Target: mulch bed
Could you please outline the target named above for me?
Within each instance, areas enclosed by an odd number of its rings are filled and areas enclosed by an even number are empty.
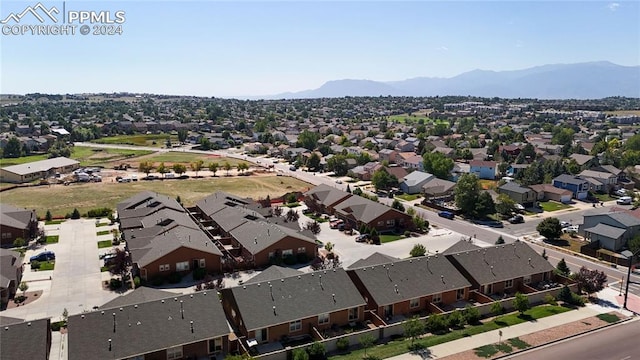
[[[43,292],[42,290],[37,290],[39,291],[27,292],[25,294],[26,298],[23,302],[17,303],[14,302],[13,299],[9,300],[6,309],[10,309],[27,305],[30,303],[39,299]],[[16,294],[16,297],[21,296],[21,292],[20,292]]]

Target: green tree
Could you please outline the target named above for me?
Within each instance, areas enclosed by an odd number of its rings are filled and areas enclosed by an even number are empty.
[[[156,171],[162,175],[164,179],[166,173],[167,173],[170,171],[162,161],[159,166],[156,169]]]
[[[560,275],[567,277],[570,275],[571,271],[566,262],[564,258],[562,258],[558,263],[556,267],[555,272]]]
[[[201,171],[204,166],[204,164],[203,160],[198,160],[194,162],[193,162],[190,164],[191,170],[195,172],[195,176],[198,177],[198,172]]]
[[[491,306],[490,311],[494,316],[498,316],[502,315],[504,311],[504,307],[502,305],[499,301],[494,301]]]
[[[376,190],[381,190],[388,189],[397,185],[399,180],[393,175],[389,174],[385,168],[382,168],[375,171],[372,177],[371,181],[374,186]]]
[[[537,225],[536,229],[540,234],[542,236],[550,240],[553,240],[559,238],[562,232],[562,228],[558,219],[554,217],[546,218]]]
[[[188,134],[188,130],[186,129],[179,129],[177,132],[178,137],[178,141],[183,144],[184,144],[187,138]]]
[[[573,129],[566,127],[557,127],[552,138],[552,143],[554,144],[563,145],[570,144],[573,140],[574,135],[575,131]]]
[[[138,171],[145,173],[148,176],[151,171],[153,170],[154,166],[152,162],[146,161],[141,161],[139,164]]]
[[[498,202],[495,204],[496,212],[501,215],[508,216],[512,214],[512,213],[516,211],[515,202],[514,200],[510,198],[507,194],[498,194]]]
[[[630,251],[635,254],[636,252],[637,254],[640,250],[640,234],[638,234],[636,235],[630,239],[628,241],[627,245]]]
[[[178,163],[177,163],[172,166],[173,171],[179,175],[179,176],[184,173],[186,172],[186,166],[182,164]]]
[[[495,243],[496,245],[505,244],[505,240],[503,239],[502,235],[500,235]]]
[[[209,139],[210,138],[204,137],[203,136],[200,140],[200,147],[199,145],[200,150],[207,151],[212,149],[213,147],[213,145]]]
[[[405,337],[409,337],[411,340],[410,349],[413,349],[415,344],[415,340],[421,335],[425,332],[425,323],[417,316],[415,316],[408,320],[403,323],[404,333]]]
[[[217,162],[213,162],[208,165],[208,169],[212,172],[214,177],[215,177],[215,175],[218,170],[219,164]]]
[[[26,292],[29,288],[29,286],[25,281],[21,281],[18,287],[18,289],[22,292],[22,296],[24,297]]]
[[[474,217],[485,217],[489,215],[496,213],[495,204],[492,197],[487,191],[483,191],[479,194],[475,208]]]
[[[9,139],[5,145],[3,149],[3,157],[8,158],[17,158],[22,156],[22,147],[20,142],[18,138],[14,136]]]
[[[320,169],[320,165],[321,161],[320,156],[315,152],[313,152],[307,161],[307,166],[310,171],[317,171]]]
[[[367,358],[367,349],[368,349],[373,346],[376,340],[373,336],[369,334],[362,335],[364,336],[359,337],[359,342],[362,347],[364,350],[364,358]]]
[[[480,322],[481,316],[480,312],[477,307],[469,305],[467,305],[464,310],[463,313],[465,319],[468,324],[472,325],[477,324]]]
[[[297,146],[305,148],[309,150],[314,150],[321,135],[317,132],[312,132],[308,130],[304,130],[298,135]]]
[[[48,209],[45,216],[45,220],[48,221],[52,221],[52,214],[50,210]]]
[[[404,206],[398,199],[394,199],[393,203],[392,204],[392,208],[402,212],[406,211]]]
[[[465,319],[463,315],[460,311],[456,309],[447,316],[447,326],[451,328],[458,329],[464,327],[465,323]]]
[[[450,177],[450,173],[454,166],[453,160],[449,158],[445,155],[439,152],[428,152],[423,155],[423,166],[425,171],[432,174],[438,178],[443,179],[447,179]]]
[[[420,244],[415,244],[410,252],[411,257],[417,257],[424,256],[426,253],[426,249],[424,245]]]
[[[602,290],[607,282],[607,275],[602,271],[595,270],[590,270],[583,266],[577,274],[576,279],[579,289],[585,292],[589,295],[597,292]]]
[[[333,156],[327,160],[327,170],[334,172],[335,175],[340,176],[344,176],[348,173],[348,169],[347,156],[338,154]]]
[[[81,216],[80,213],[77,208],[74,208],[73,213],[72,211],[71,219],[80,219]]]
[[[294,350],[292,354],[293,356],[293,360],[309,360],[309,355],[305,349],[299,348]]]
[[[519,292],[517,292],[513,301],[513,307],[522,314],[530,308],[529,300],[527,296]]]
[[[13,242],[13,246],[16,247],[22,247],[26,245],[26,241],[21,237],[17,237]]]
[[[310,345],[307,349],[309,356],[310,360],[317,360],[324,359],[324,358],[326,354],[326,350],[325,345],[317,341],[316,341]]]
[[[426,323],[426,327],[429,332],[436,334],[444,332],[447,330],[447,325],[445,317],[442,314],[436,313],[429,316]]]
[[[454,190],[456,206],[464,213],[471,216],[476,216],[476,206],[480,193],[480,185],[476,175],[467,173],[462,175],[459,179]]]
[[[232,168],[232,166],[228,161],[224,161],[226,162],[223,165],[223,169],[226,171],[227,175],[228,177],[229,175],[229,173]]]

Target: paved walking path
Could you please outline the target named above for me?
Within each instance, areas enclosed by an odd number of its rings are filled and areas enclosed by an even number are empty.
[[[508,339],[525,335],[573,322],[578,321],[603,313],[607,313],[613,311],[618,311],[627,315],[632,315],[632,313],[620,308],[619,297],[618,291],[610,288],[607,288],[599,293],[600,304],[591,304],[579,309],[543,318],[536,321],[524,323],[467,337],[457,340],[430,347],[419,353],[407,353],[389,358],[393,360],[409,360],[436,359],[474,349],[481,346],[496,343],[501,339]],[[634,295],[629,295],[635,298],[628,302],[629,307],[637,312],[640,310],[640,298]],[[502,336],[498,333],[502,331]],[[631,306],[637,306],[637,309]]]

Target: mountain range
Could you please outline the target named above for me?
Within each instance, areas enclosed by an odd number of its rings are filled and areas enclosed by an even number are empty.
[[[328,81],[319,88],[297,92],[289,92],[260,98],[267,99],[325,98],[352,96],[466,96],[516,98],[561,99],[596,99],[613,96],[640,97],[640,66],[623,66],[604,61],[581,63],[544,65],[521,70],[501,71],[473,70],[450,78],[420,77],[398,81],[380,82],[382,81],[348,79]]]

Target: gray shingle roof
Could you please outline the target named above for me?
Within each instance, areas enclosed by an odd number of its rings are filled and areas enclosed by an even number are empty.
[[[218,191],[197,202],[196,205],[202,212],[208,216],[221,210],[228,207],[232,207],[240,209],[245,209],[262,216],[266,216],[270,208],[262,208],[260,204],[252,199],[248,198],[244,198],[222,191]]]
[[[376,252],[366,258],[362,259],[355,262],[349,266],[349,269],[355,269],[363,267],[370,266],[380,265],[392,262],[399,261],[400,259]]]
[[[365,223],[369,223],[388,212],[395,212],[399,215],[406,215],[396,210],[384,205],[359,196],[351,196],[351,197],[340,203],[335,207],[336,212],[344,216],[352,215],[355,219]]]
[[[319,203],[325,206],[329,206],[333,205],[339,201],[351,196],[350,194],[337,189],[331,187],[325,184],[321,184],[312,189],[308,191],[303,195],[309,196],[315,199]]]
[[[584,231],[596,234],[613,239],[617,239],[621,237],[627,230],[600,223],[595,226],[584,230]]]
[[[562,174],[553,179],[553,180],[559,182],[576,185],[580,185],[584,183],[585,181],[584,179],[578,178],[578,177],[566,174]]]
[[[431,256],[408,259],[376,266],[360,268],[349,271],[356,275],[367,289],[376,303],[380,306],[391,304],[411,299],[463,288],[472,286],[468,280],[443,256]]]
[[[314,246],[316,245],[315,240],[305,236],[291,229],[278,225],[260,221],[248,221],[241,226],[237,227],[230,232],[231,236],[235,239],[252,254],[256,254],[288,236],[305,241]]]
[[[477,250],[481,248],[468,241],[466,241],[460,240],[444,251],[443,250],[443,254],[450,254],[459,252]]]
[[[48,359],[50,349],[47,343],[48,335],[50,331],[50,323],[49,319],[41,319],[14,323],[11,325],[5,325],[0,331],[0,359]]]
[[[222,289],[222,297],[232,296],[235,300],[247,330],[249,331],[306,318],[365,305],[365,301],[351,280],[343,269],[338,269],[308,273],[263,283],[249,284],[232,288]]]
[[[463,268],[480,284],[487,284],[516,278],[528,275],[551,271],[555,268],[539,254],[526,244],[519,241],[509,244],[493,246],[471,251],[467,251],[446,255],[454,264],[457,263]]]
[[[250,284],[270,281],[279,279],[299,275],[305,272],[291,268],[289,268],[273,265],[268,268],[260,273],[250,278],[245,284]]]
[[[158,300],[69,316],[68,327],[68,360],[128,358],[180,345],[193,343],[230,334],[228,323],[216,292],[197,292],[192,294],[170,297],[164,300]],[[109,339],[111,339],[111,351],[109,351]],[[193,321],[193,333],[191,329],[191,321]],[[114,331],[114,312],[116,326]]]
[[[417,171],[413,171],[404,177],[402,180],[407,186],[414,186],[424,181],[426,181],[434,177],[432,174],[424,172]]]
[[[0,249],[0,288],[6,288],[11,281],[17,281],[17,270],[23,263],[24,259],[19,252],[14,251],[5,249]],[[18,287],[18,284],[15,284],[16,288]]]
[[[136,238],[134,242],[128,243],[131,254],[132,262],[137,263],[140,268],[178,249],[183,247],[221,256],[222,254],[214,244],[202,231],[182,226],[181,225],[152,238],[145,244],[142,242],[147,240]],[[135,244],[144,246],[140,248],[132,248]]]
[[[517,193],[522,194],[528,193],[531,189],[527,187],[524,187],[514,182],[508,182],[498,188],[501,190],[503,190]]]
[[[26,229],[28,225],[32,218],[36,219],[35,218],[35,214],[32,210],[28,210],[23,208],[19,208],[8,204],[4,204],[0,203],[0,225],[5,226],[11,227],[19,229]]]
[[[118,219],[123,219],[147,216],[157,211],[167,208],[173,209],[179,211],[184,211],[183,207],[174,199],[167,196],[154,193],[150,191],[144,191],[117,204]]]
[[[106,309],[126,306],[158,300],[165,299],[176,295],[173,293],[160,290],[142,286],[125,295],[122,295],[100,306],[101,309]]]

